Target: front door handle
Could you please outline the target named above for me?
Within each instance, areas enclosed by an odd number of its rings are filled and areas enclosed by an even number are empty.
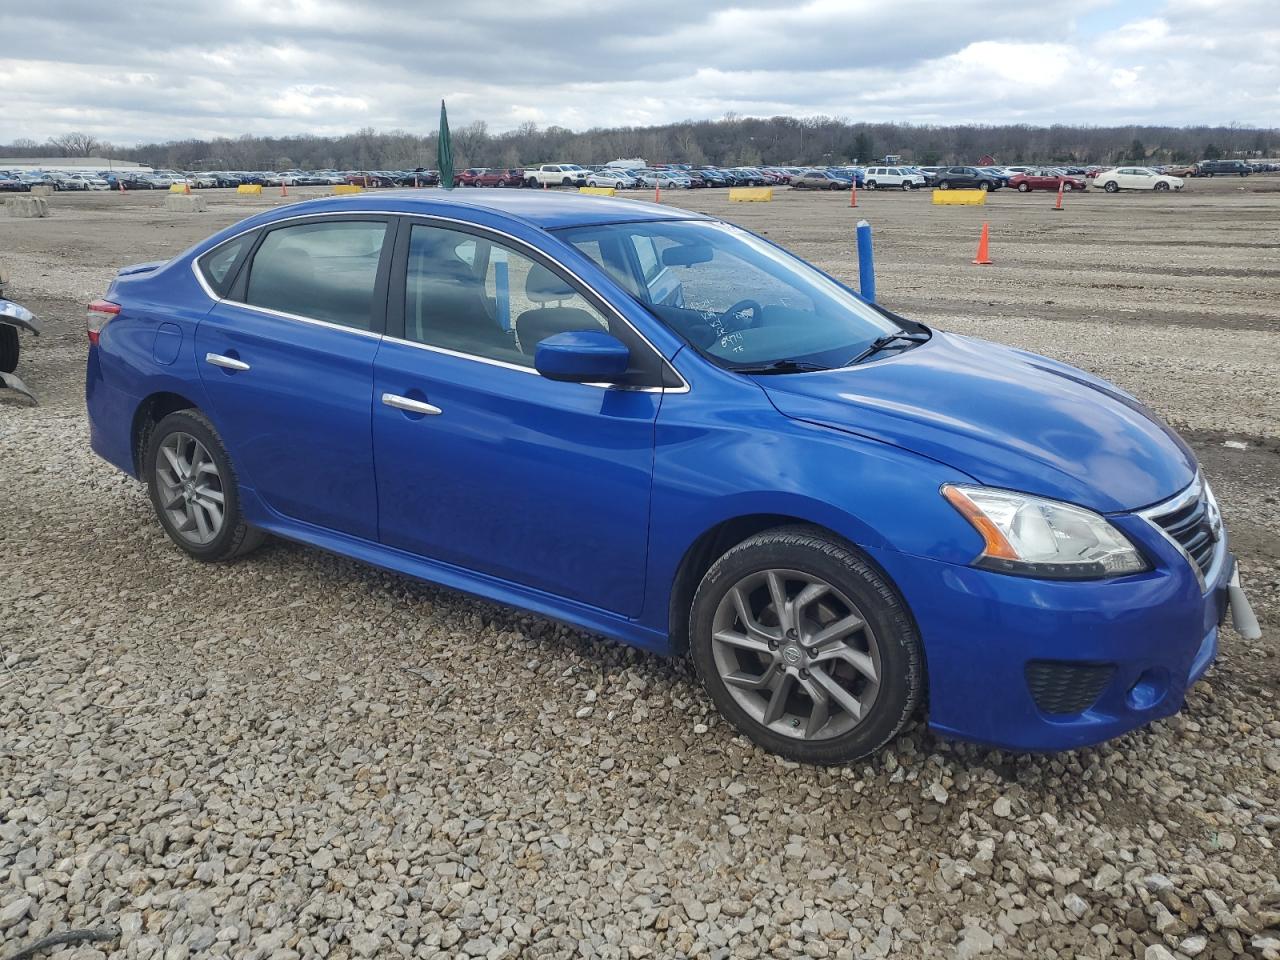
[[[249,364],[236,358],[213,353],[207,353],[205,359],[210,364],[234,371],[247,371],[251,368]]]
[[[441,415],[442,409],[429,403],[402,396],[383,392],[382,401],[385,405],[408,412],[423,415]]]

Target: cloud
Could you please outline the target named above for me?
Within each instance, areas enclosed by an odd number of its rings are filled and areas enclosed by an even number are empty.
[[[496,131],[530,121],[579,128],[749,114],[827,115],[873,121],[1190,124],[1231,122],[1280,126],[1280,5],[1266,0],[1082,0],[1068,17],[1046,16],[1041,6],[986,4],[977,18],[958,18],[937,0],[730,0],[656,0],[619,5],[590,0],[542,0],[534,5],[484,0],[438,10],[405,0],[363,5],[350,0],[288,0],[120,6],[82,0],[56,0],[5,12],[5,35],[23,38],[0,62],[0,142],[79,129],[118,143],[192,137],[347,132],[361,127],[433,131],[440,97],[447,98],[455,125],[483,119]]]

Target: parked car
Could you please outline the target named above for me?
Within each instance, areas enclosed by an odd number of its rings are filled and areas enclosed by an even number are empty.
[[[1183,178],[1195,176],[1196,172],[1195,166],[1190,164],[1170,164],[1162,167],[1160,172],[1167,175],[1175,177]]]
[[[459,172],[454,175],[453,184],[455,187],[478,186],[479,177],[486,172],[487,168],[468,168]]]
[[[28,192],[30,188],[30,184],[25,181],[18,175],[6,172],[0,172],[0,192]]]
[[[240,558],[270,533],[518,607],[655,651],[690,656],[709,697],[736,728],[765,748],[806,763],[846,763],[886,745],[921,708],[936,731],[1015,749],[1078,749],[1173,714],[1216,657],[1219,622],[1227,608],[1256,637],[1218,506],[1191,449],[1133,397],[1090,374],[1046,358],[931,328],[876,308],[774,243],[696,213],[605,198],[536,193],[513,210],[499,193],[366,196],[358,212],[334,197],[263,211],[165,262],[124,268],[88,311],[87,388],[90,445],[100,456],[146,484],[160,525],[178,548],[202,562]]]
[[[396,177],[388,173],[377,171],[360,171],[345,175],[345,182],[352,185],[359,185],[373,188],[400,186]]]
[[[1088,189],[1085,178],[1069,176],[1062,172],[1054,169],[1037,169],[1029,172],[1015,174],[1009,181],[1008,186],[1022,193],[1038,190],[1058,191],[1060,184],[1064,191],[1082,191]]]
[[[1000,180],[976,167],[954,166],[941,169],[933,176],[932,185],[939,189],[975,189],[989,191],[997,190],[1001,185]]]
[[[893,167],[868,167],[865,172],[865,185],[868,189],[891,188],[910,190],[925,187],[926,180],[923,174],[913,172],[909,168]]]
[[[586,179],[586,186],[601,188],[632,189],[640,187],[640,180],[625,171],[614,169],[602,169],[589,175]]]
[[[1180,178],[1159,174],[1150,168],[1144,167],[1122,167],[1101,172],[1094,179],[1094,185],[1100,187],[1110,194],[1123,189],[1136,189],[1162,191],[1183,189],[1184,181]]]
[[[794,189],[841,190],[850,190],[852,185],[852,180],[828,170],[810,170],[792,178],[790,186]]]
[[[642,187],[650,189],[688,189],[693,187],[692,179],[681,172],[670,170],[644,170],[637,172],[636,176]]]
[[[524,169],[508,168],[488,168],[476,180],[476,186],[505,188],[510,187],[524,187],[525,173]]]
[[[4,270],[0,265],[0,387],[11,389],[34,402],[36,398],[15,371],[20,357],[21,347],[19,330],[38,335],[41,331],[41,324],[31,312],[21,305],[4,297],[7,280]]]
[[[1219,175],[1234,175],[1242,177],[1250,175],[1253,171],[1249,164],[1238,160],[1208,160],[1198,162],[1195,166],[1194,176],[1201,177],[1213,177]]]
[[[529,187],[556,186],[582,186],[586,184],[587,171],[577,164],[565,163],[545,164],[535,167],[525,169],[525,185]]]

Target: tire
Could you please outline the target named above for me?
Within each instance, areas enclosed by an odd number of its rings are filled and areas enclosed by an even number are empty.
[[[16,328],[6,323],[0,323],[0,373],[12,373],[16,368],[20,353],[20,344],[18,332]]]
[[[1168,191],[1170,188],[1170,184],[1162,182],[1158,182],[1154,185],[1153,190],[1158,192],[1161,191]]]
[[[908,192],[914,189],[914,184],[910,181],[904,181],[901,185],[901,189]]]
[[[692,659],[701,681],[717,708],[734,727],[762,748],[796,761],[818,764],[843,764],[874,753],[900,733],[922,702],[926,669],[916,624],[898,593],[855,547],[816,527],[788,526],[765,531],[733,547],[712,565],[697,589],[690,612],[689,634]],[[787,601],[793,601],[812,583],[826,588],[802,608],[808,615],[796,619],[797,628],[789,630],[772,614],[775,574]],[[829,655],[813,659],[803,641],[825,631],[831,634],[819,647]],[[828,711],[817,710],[810,689],[827,698]],[[774,693],[767,693],[774,682],[783,698],[771,718]],[[765,647],[762,630],[778,636]],[[855,701],[860,713],[845,709],[842,704]],[[741,617],[744,609],[752,619],[749,626]],[[837,630],[840,623],[855,624],[844,631]]]
[[[1105,192],[1110,193],[1116,193],[1119,189],[1118,183],[1114,181],[1107,181],[1104,185]]]
[[[561,186],[572,186],[572,182],[570,178],[566,177],[562,179]]]
[[[213,426],[205,416],[195,409],[186,409],[169,414],[156,424],[146,439],[143,467],[152,503],[162,527],[173,542],[191,556],[204,562],[227,562],[245,555],[261,544],[265,535],[245,522],[239,506],[237,475],[221,440]],[[210,492],[222,496],[222,518],[216,525],[210,509],[168,499],[174,492],[162,488],[166,477],[187,488],[199,500],[201,490],[205,491],[204,503],[211,503]],[[164,448],[177,449],[179,460],[192,468],[202,459],[189,441],[199,445],[215,472],[200,469],[187,484],[164,453]],[[187,519],[203,514],[204,524],[185,531],[176,516],[185,512]],[[206,532],[213,533],[204,540]]]
[[[1030,187],[1026,182],[1021,182],[1017,187],[1017,191],[1025,193],[1030,191]]]
[[[1073,192],[1075,188],[1072,184],[1068,182],[1064,182],[1063,187],[1064,192]]]
[[[871,190],[875,190],[877,188],[877,184],[875,180],[868,180],[865,184],[865,189]]]
[[[938,189],[945,190],[949,190],[950,186],[949,181],[943,180],[938,183]]]
[[[989,192],[991,188],[990,184],[986,181],[979,181],[978,185],[978,189],[983,192]]]
[[[497,181],[496,187],[500,188],[504,188],[508,186],[508,181],[504,178],[502,178]]]
[[[536,178],[530,177],[525,180],[526,187],[531,188],[535,188],[538,186],[538,182]]]

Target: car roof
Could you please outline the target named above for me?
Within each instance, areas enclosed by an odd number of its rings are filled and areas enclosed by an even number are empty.
[[[324,198],[278,208],[274,213],[292,217],[315,213],[339,212],[345,208],[357,207],[364,212],[413,213],[446,213],[450,210],[482,210],[519,220],[543,230],[610,223],[668,220],[711,219],[695,212],[634,200],[612,198],[561,191],[530,189],[456,192],[435,188],[390,190]]]

